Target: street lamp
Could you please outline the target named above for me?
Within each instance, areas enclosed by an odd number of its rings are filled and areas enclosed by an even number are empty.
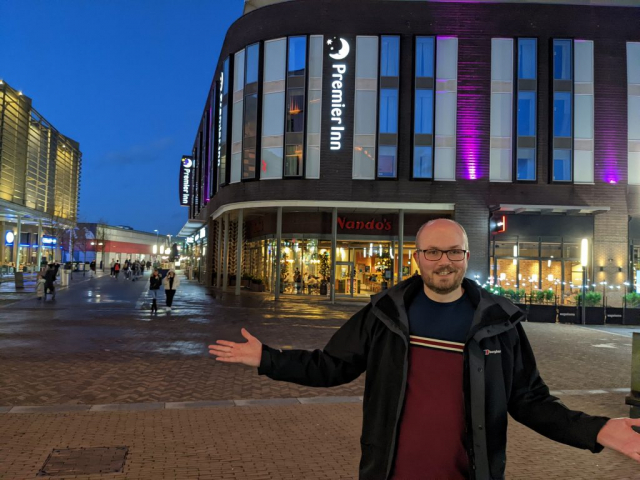
[[[585,325],[586,319],[586,274],[588,263],[588,239],[584,238],[581,241],[581,264],[583,272],[582,285],[583,283],[582,292],[582,314],[581,323]]]
[[[156,232],[156,239],[155,252],[153,253],[156,253],[159,249],[158,240],[159,242],[159,233],[158,229],[154,229],[154,232]]]

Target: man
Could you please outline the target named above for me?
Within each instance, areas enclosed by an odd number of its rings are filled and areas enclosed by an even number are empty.
[[[258,367],[258,372],[273,379],[320,387],[328,387],[350,382],[366,371],[360,470],[360,479],[499,479],[505,478],[507,414],[550,439],[596,453],[608,446],[640,462],[640,438],[631,427],[640,425],[640,419],[594,417],[569,409],[553,396],[539,375],[531,348],[521,324],[525,315],[507,299],[489,293],[464,277],[470,257],[466,232],[459,223],[446,219],[438,219],[423,225],[416,236],[415,260],[420,269],[420,276],[415,276],[380,294],[336,332],[324,349],[311,352],[299,350],[279,351],[262,344],[242,328],[242,335],[249,341],[241,344],[220,340],[208,349],[219,361],[237,363]]]
[[[55,300],[56,296],[55,286],[54,283],[56,279],[56,269],[54,264],[49,264],[48,268],[44,274],[44,282],[45,280],[44,289],[44,299],[46,302],[46,297],[48,292],[52,293],[52,300]]]

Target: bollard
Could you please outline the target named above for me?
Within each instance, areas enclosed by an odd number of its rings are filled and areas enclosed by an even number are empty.
[[[626,397],[625,403],[630,406],[630,418],[640,418],[640,333],[633,332],[632,351],[631,376],[631,391],[630,395]]]

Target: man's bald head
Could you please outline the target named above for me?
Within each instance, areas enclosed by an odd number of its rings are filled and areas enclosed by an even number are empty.
[[[468,251],[469,249],[469,245],[467,233],[460,223],[450,219],[444,218],[439,218],[427,222],[420,227],[416,235],[416,248],[423,249],[427,246],[422,246],[420,241],[421,235],[426,229],[455,228],[457,227],[460,231],[462,235],[463,241],[463,248]]]

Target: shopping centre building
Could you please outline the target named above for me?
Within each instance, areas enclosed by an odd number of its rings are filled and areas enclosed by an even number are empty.
[[[208,283],[225,287],[240,275],[258,276],[273,295],[296,293],[296,271],[300,271],[306,293],[324,292],[314,284],[329,281],[328,295],[370,295],[415,273],[415,233],[423,222],[443,216],[459,221],[468,231],[471,257],[467,276],[505,288],[555,291],[560,303],[570,303],[582,282],[605,289],[611,304],[619,302],[626,282],[635,285],[640,243],[640,9],[637,1],[517,1],[489,2],[328,0],[246,1],[244,15],[229,27],[199,124],[192,151],[181,160],[180,201],[190,212],[183,233],[194,247]],[[582,238],[588,241],[586,279],[580,258]]]
[[[82,155],[77,142],[60,133],[39,113],[33,108],[31,99],[0,79],[0,273],[11,273],[14,269],[32,271],[44,260],[60,260],[60,243],[64,233],[76,225],[77,218]]]

